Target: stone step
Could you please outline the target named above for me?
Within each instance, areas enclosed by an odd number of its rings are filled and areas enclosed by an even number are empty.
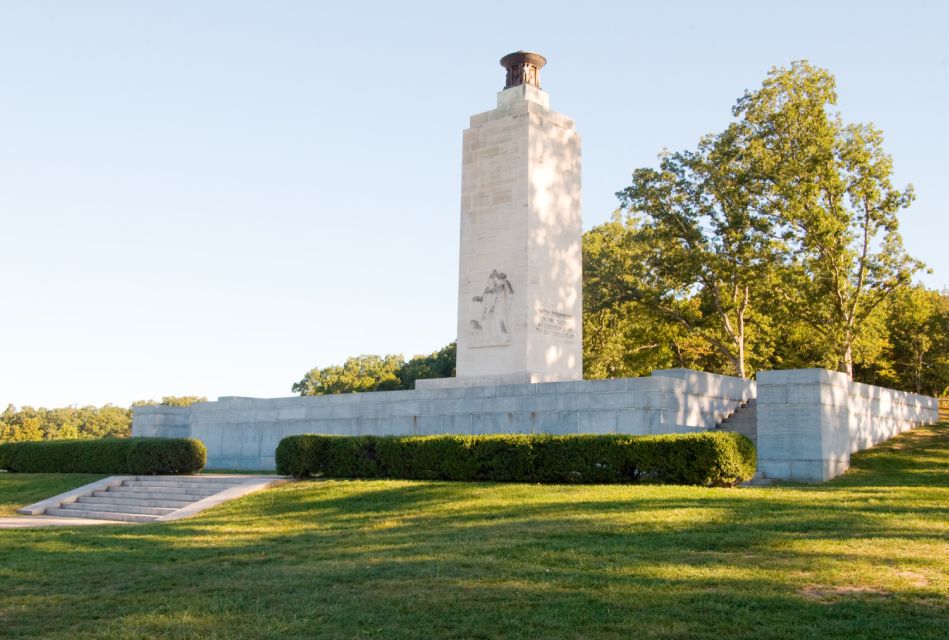
[[[157,484],[136,484],[126,485],[124,482],[121,486],[110,487],[110,490],[116,490],[124,492],[160,492],[166,494],[189,495],[199,495],[206,496],[214,494],[231,487],[226,487],[221,489],[213,487],[196,486],[194,487],[180,487]]]
[[[275,477],[236,476],[219,478],[170,476],[136,476],[121,478],[122,484],[109,484],[117,479],[100,480],[79,488],[22,508],[17,511],[31,515],[47,514],[51,516],[79,518],[112,522],[147,523],[162,519],[174,519],[194,515],[197,504],[212,496],[219,496],[224,492],[244,494],[267,488],[286,481]],[[206,501],[205,508],[224,501],[224,496]]]
[[[107,504],[158,507],[178,509],[190,505],[194,501],[186,500],[163,500],[132,498],[118,498],[113,495],[106,492],[105,497],[87,496],[80,497],[77,501],[81,503],[96,504]]]
[[[737,433],[746,436],[757,446],[757,419],[756,400],[752,399],[743,404],[731,415],[716,426],[717,430]]]
[[[231,481],[234,478],[216,478],[212,476],[202,475],[136,475],[129,479],[139,481],[148,480],[181,482],[182,481],[190,481],[199,482],[211,480]]]
[[[207,487],[218,488],[228,488],[238,486],[243,483],[237,482],[215,481],[205,481],[201,482],[187,481],[165,481],[154,479],[147,479],[143,480],[126,480],[122,483],[127,486],[159,486],[190,489]]]
[[[76,502],[77,503],[67,503],[60,506],[61,509],[80,510],[93,510],[99,512],[119,513],[128,514],[140,514],[160,516],[176,511],[178,509],[119,504],[106,504],[100,503],[92,504]]]
[[[722,423],[716,427],[721,430],[734,431],[740,431],[757,432],[756,424],[743,423]]]
[[[229,488],[234,486],[238,486],[245,483],[244,479],[234,480],[207,478],[172,477],[146,476],[140,476],[133,479],[124,481],[124,483],[130,486],[147,485],[156,485],[182,487],[220,487]]]
[[[111,497],[147,500],[171,500],[186,501],[190,504],[208,496],[202,495],[191,495],[175,493],[167,493],[160,491],[120,491],[111,489],[107,491],[96,491],[91,494],[95,497],[103,497],[107,498]]]
[[[160,516],[152,515],[119,513],[88,510],[56,508],[44,510],[46,515],[65,517],[71,517],[102,520],[122,521],[127,522],[146,523],[153,522]]]
[[[721,428],[726,428],[732,431],[757,431],[756,424],[748,423],[722,423]]]

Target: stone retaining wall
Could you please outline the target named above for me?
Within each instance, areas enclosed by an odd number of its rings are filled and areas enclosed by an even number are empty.
[[[274,448],[284,436],[307,433],[347,435],[394,435],[532,433],[564,434],[595,433],[659,434],[709,430],[733,412],[744,401],[754,397],[755,383],[735,378],[687,370],[675,369],[653,372],[651,377],[624,379],[482,386],[268,399],[224,397],[215,402],[200,403],[185,407],[144,406],[134,409],[133,436],[193,437],[203,441],[208,450],[208,469],[274,469]]]
[[[133,436],[194,437],[206,443],[209,469],[273,469],[275,447],[284,436],[307,433],[347,435],[399,435],[529,433],[566,434],[599,433],[656,434],[711,430],[745,401],[757,398],[758,473],[765,478],[813,482],[826,480],[844,472],[850,465],[850,454],[872,446],[917,425],[938,422],[938,399],[849,381],[845,374],[821,369],[759,371],[757,384],[736,378],[680,369],[653,371],[652,377],[529,384],[495,384],[448,388],[433,387],[416,390],[269,399],[230,397],[186,407],[147,406],[134,408]]]
[[[842,473],[849,467],[851,453],[868,448],[913,427],[938,422],[938,400],[932,397],[854,382],[843,373],[820,369],[781,370],[757,373],[757,434],[759,474],[766,478],[800,481],[824,481]]]

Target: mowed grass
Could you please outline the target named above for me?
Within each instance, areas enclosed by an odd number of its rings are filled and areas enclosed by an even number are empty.
[[[666,486],[554,486],[386,481],[314,481],[293,483],[228,504],[190,520],[141,526],[0,531],[0,636],[60,638],[610,638],[789,638],[946,638],[949,633],[949,425],[919,429],[854,458],[852,472],[828,484],[729,490]],[[34,499],[34,483],[80,484],[78,478],[21,479],[3,474],[0,489],[5,509]]]
[[[15,516],[18,508],[32,504],[82,485],[96,481],[105,476],[90,474],[22,474],[0,473],[0,517]],[[2,635],[2,627],[0,627],[0,635]]]

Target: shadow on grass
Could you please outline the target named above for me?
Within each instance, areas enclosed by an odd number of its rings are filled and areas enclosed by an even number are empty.
[[[949,458],[949,423],[919,427],[869,449],[851,455],[851,468],[847,473],[825,484],[832,487],[857,486],[912,486],[949,487],[949,470],[946,465]]]

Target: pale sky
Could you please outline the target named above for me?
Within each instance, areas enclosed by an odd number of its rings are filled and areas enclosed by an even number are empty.
[[[0,405],[119,404],[166,395],[286,396],[305,371],[363,353],[427,354],[455,339],[461,136],[470,115],[491,109],[505,77],[497,59],[515,49],[535,50],[549,59],[541,77],[553,108],[574,118],[583,137],[583,217],[587,229],[608,219],[634,168],[654,165],[659,151],[693,148],[701,135],[722,129],[738,96],[760,85],[771,67],[804,58],[836,74],[844,120],[876,123],[883,131],[898,185],[914,183],[919,199],[901,218],[906,248],[935,271],[921,278],[929,287],[949,286],[949,177],[949,10],[946,2],[617,2],[473,3],[234,1],[0,1],[0,278],[5,304],[0,314]]]

